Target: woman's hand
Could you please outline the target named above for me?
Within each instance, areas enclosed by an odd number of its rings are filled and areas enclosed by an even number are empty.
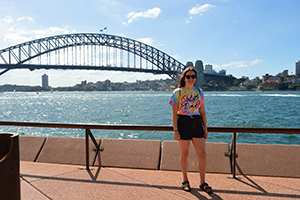
[[[180,139],[180,135],[177,129],[175,132],[174,130],[174,136],[173,136],[175,140],[179,141]]]
[[[209,134],[208,135],[208,131],[207,128],[204,128],[204,135],[205,141],[207,139]]]

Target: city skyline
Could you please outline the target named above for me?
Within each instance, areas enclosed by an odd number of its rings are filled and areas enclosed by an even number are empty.
[[[300,30],[298,23],[300,16],[298,10],[300,2],[294,0],[278,1],[267,0],[263,1],[256,0],[250,1],[224,0],[200,1],[188,0],[139,2],[133,1],[129,3],[123,0],[110,1],[102,0],[76,1],[78,2],[66,1],[37,2],[30,0],[26,2],[19,0],[9,2],[0,0],[0,49],[36,39],[56,35],[72,33],[104,33],[123,36],[146,43],[170,55],[184,64],[189,61],[194,63],[198,60],[202,60],[204,64],[211,63],[216,71],[226,70],[226,74],[231,74],[238,78],[248,76],[251,80],[257,76],[261,78],[265,74],[275,74],[288,69],[290,74],[295,74],[295,63],[300,60],[299,38],[297,34]],[[74,85],[82,80],[88,80],[93,81],[109,79],[116,82],[168,78],[168,75],[157,75],[141,73],[109,71],[69,70],[38,70],[32,71],[26,69],[22,70],[11,70],[0,76],[0,84],[39,85],[41,75],[48,74],[51,78],[50,84],[55,87]]]
[[[212,65],[210,64],[206,64],[203,69],[204,69],[204,73],[220,74],[221,75],[227,76],[225,70],[225,74],[222,73],[224,73],[222,69],[218,72],[214,70]],[[274,77],[280,76],[284,77],[286,75],[290,75],[287,69],[282,71],[275,74],[265,74],[258,78],[262,80],[265,78],[265,76]],[[82,80],[79,82],[74,85],[82,84],[84,85],[90,83],[97,84],[98,86],[98,83],[110,82],[112,81],[108,79],[104,79],[106,80],[96,80],[95,82],[88,80]],[[49,82],[49,77],[47,74],[43,74],[42,76],[42,80],[41,84],[42,88],[45,88],[44,84],[45,85],[50,88],[52,87]],[[142,81],[138,79],[135,80],[127,81],[121,81],[111,82],[113,83],[137,83]],[[252,79],[248,79],[250,78],[247,76],[244,76],[237,78],[244,79],[252,80],[256,81],[256,77]],[[165,80],[170,79],[168,80],[173,80],[169,77],[164,78],[166,79],[152,79],[149,81]],[[296,64],[296,71],[300,69],[300,62],[299,60]],[[205,69],[208,67],[206,66],[211,66],[212,71]],[[298,74],[298,80],[300,76]],[[149,80],[150,79],[146,79],[145,81]],[[70,87],[71,85],[70,86],[66,86],[66,87]],[[61,86],[57,86],[55,87],[59,87]]]

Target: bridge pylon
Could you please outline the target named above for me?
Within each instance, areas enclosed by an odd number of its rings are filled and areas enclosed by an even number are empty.
[[[196,81],[196,85],[197,87],[202,86],[203,86],[205,81],[203,80],[205,80],[204,73],[203,62],[201,60],[197,60],[195,63],[195,68],[197,71],[197,76],[198,76]],[[188,61],[186,64],[186,67],[193,67],[193,62]]]

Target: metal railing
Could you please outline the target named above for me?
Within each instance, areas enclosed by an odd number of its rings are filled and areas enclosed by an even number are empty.
[[[121,125],[113,124],[115,125],[107,124],[84,124],[54,123],[32,122],[24,122],[4,121],[0,121],[0,126],[15,126],[34,127],[57,128],[85,129],[86,153],[86,169],[89,170],[89,139],[90,137],[94,145],[97,150],[97,153],[102,150],[100,148],[101,143],[98,145],[90,129],[98,129],[121,130],[130,130],[153,131],[173,131],[173,126],[169,125],[170,126],[164,125]],[[280,128],[258,127],[208,127],[208,132],[212,132],[233,133],[232,140],[229,152],[224,154],[230,157],[232,168],[232,178],[236,178],[236,155],[237,157],[236,148],[236,133],[268,133],[279,134],[277,133],[284,134],[300,134],[300,128]]]

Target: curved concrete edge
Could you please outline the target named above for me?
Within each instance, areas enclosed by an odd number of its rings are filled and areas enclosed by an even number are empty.
[[[148,169],[161,170],[180,171],[179,159],[180,153],[179,145],[177,141],[164,141],[161,147],[161,141],[151,140],[133,140],[111,139],[103,139],[100,146],[105,150],[96,156],[96,152],[92,150],[94,146],[91,139],[89,143],[90,159],[90,165],[121,168]],[[283,177],[300,178],[300,161],[299,157],[300,153],[300,146],[294,145],[276,145],[254,144],[243,144],[239,143],[237,146],[237,174],[249,175]],[[72,138],[40,137],[20,136],[20,161],[27,161],[51,163],[78,165],[86,165],[85,150],[85,138]],[[228,143],[206,143],[207,165],[207,173],[214,173],[230,174],[231,170],[230,159],[223,154],[228,151]],[[197,172],[197,157],[193,146],[191,143],[189,158],[189,171],[193,172]],[[98,145],[101,139],[97,139]]]
[[[41,151],[40,155],[37,160],[37,162],[55,163],[64,164],[81,165],[85,165],[86,163],[85,138],[74,138],[52,137],[48,137],[42,150]],[[91,139],[89,139],[89,157],[90,165],[93,165],[95,158],[96,154],[93,150],[94,145]],[[96,139],[96,140],[98,144],[100,143],[100,139]]]
[[[104,149],[104,151],[100,153],[101,161],[101,165],[105,167],[120,167],[142,169],[159,169],[160,156],[161,152],[161,141],[149,140],[139,140],[117,139],[103,139],[101,145]]]
[[[231,173],[230,164],[230,159],[223,154],[228,151],[228,143],[206,143],[206,157],[207,165],[206,172],[211,173],[222,173],[227,174]],[[180,158],[180,148],[178,142],[170,141],[164,141],[163,146],[161,164],[161,170],[169,170],[180,171],[179,156]],[[198,160],[194,147],[191,142],[189,152],[189,167],[188,171],[194,172],[198,172],[197,164]]]
[[[41,151],[46,140],[46,137],[42,137],[26,136],[21,136],[19,137],[20,149],[20,160],[23,161],[31,161],[35,162],[37,159]]]
[[[300,146],[292,145],[274,145],[246,144],[237,144],[237,151],[238,155],[237,162],[237,174],[254,175],[268,176],[283,177],[289,177],[300,178]]]

